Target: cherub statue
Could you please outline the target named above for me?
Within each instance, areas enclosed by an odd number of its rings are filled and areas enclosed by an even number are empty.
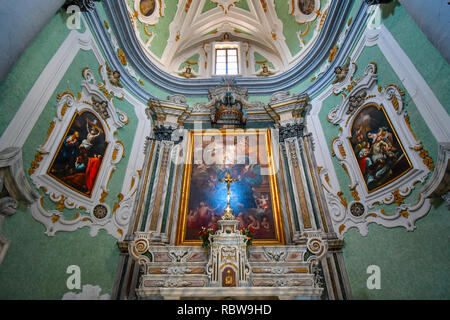
[[[105,64],[107,72],[108,79],[109,81],[113,86],[123,88],[119,80],[120,78],[120,72],[116,70],[111,69],[107,62]]]
[[[332,84],[336,84],[342,82],[346,77],[349,71],[350,62],[350,58],[349,56],[346,62],[343,66],[337,66],[334,71],[334,72],[336,75],[335,79],[333,80]]]

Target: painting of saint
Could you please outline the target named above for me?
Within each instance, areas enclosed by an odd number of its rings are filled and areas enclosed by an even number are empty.
[[[315,8],[315,0],[298,0],[298,5],[299,9],[303,14],[307,15],[312,14]]]
[[[102,163],[107,147],[104,130],[101,123],[93,113],[86,111],[75,115],[62,141],[48,170],[48,174],[60,182],[85,195],[90,196],[94,188],[96,179]]]
[[[215,136],[214,141],[207,140],[199,141],[194,137],[193,147],[203,154],[203,158],[215,158],[215,163],[207,164],[203,161],[199,163],[193,162],[190,174],[190,180],[189,197],[187,202],[184,240],[189,241],[199,240],[198,235],[202,227],[215,229],[219,228],[217,222],[223,216],[227,203],[227,184],[220,180],[230,173],[231,178],[238,180],[231,184],[230,206],[236,219],[240,221],[239,228],[248,228],[253,230],[255,240],[266,240],[277,241],[277,230],[276,205],[273,198],[273,176],[266,174],[269,164],[267,157],[269,157],[266,143],[265,134],[260,134],[257,139],[235,141],[230,146],[230,141],[220,136]],[[242,151],[241,156],[236,153],[237,149]]]
[[[152,15],[155,10],[156,4],[155,5],[155,0],[141,0],[139,5],[140,9],[140,11],[143,15],[148,17],[148,16]]]
[[[350,142],[369,193],[388,184],[409,171],[412,167],[407,155],[404,151],[402,146],[383,108],[375,105],[369,105],[361,110],[356,116],[352,125]]]

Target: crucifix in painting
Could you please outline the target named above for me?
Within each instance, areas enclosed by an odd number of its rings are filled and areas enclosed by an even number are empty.
[[[227,206],[225,209],[225,215],[221,218],[224,219],[234,219],[234,217],[232,214],[232,209],[230,206],[230,184],[239,180],[240,179],[232,179],[229,172],[227,172],[227,176],[224,178],[219,180],[226,183],[227,183]]]

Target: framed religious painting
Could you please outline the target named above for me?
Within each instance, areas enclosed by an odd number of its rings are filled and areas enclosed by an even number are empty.
[[[88,67],[82,70],[81,92],[76,96],[72,92],[66,91],[57,95],[56,116],[50,124],[47,136],[43,138],[43,144],[39,146],[35,158],[28,172],[34,185],[42,191],[42,200],[32,207],[32,215],[47,227],[46,234],[51,235],[58,231],[72,231],[87,225],[91,225],[93,234],[100,228],[106,229],[117,238],[121,238],[123,233],[122,226],[117,223],[109,223],[118,217],[117,211],[114,216],[105,199],[110,191],[109,182],[118,164],[124,156],[125,145],[117,138],[117,130],[128,124],[129,118],[125,113],[115,107],[113,101],[107,98],[99,88],[92,72]],[[55,205],[57,210],[44,209],[43,198],[49,198]],[[76,210],[75,216],[71,211]]]
[[[61,183],[74,190],[86,196],[90,197],[92,192],[106,152],[108,144],[105,139],[105,131],[99,118],[93,113],[89,111],[83,110],[82,112],[75,114],[63,138],[60,143],[47,173]]]
[[[184,174],[176,243],[190,245],[200,245],[199,234],[202,228],[210,228],[216,230],[218,226],[217,222],[224,215],[227,204],[227,185],[223,180],[229,174],[234,181],[230,186],[230,205],[233,214],[239,222],[239,228],[251,229],[254,234],[254,244],[283,244],[284,240],[278,189],[271,146],[270,130],[236,130],[195,130],[190,132]]]
[[[408,156],[395,131],[383,107],[375,104],[370,104],[360,109],[356,115],[351,126],[351,135],[349,139],[354,155],[357,160],[361,175],[368,191],[370,193],[394,181],[412,169],[412,166]]]
[[[390,84],[384,88],[378,84],[377,64],[373,62],[367,66],[361,79],[352,79],[356,68],[352,68],[351,73],[340,83],[334,84],[333,94],[337,95],[341,94],[343,98],[342,102],[327,114],[328,121],[338,126],[338,135],[331,140],[332,156],[336,157],[349,179],[348,185],[339,188],[348,188],[353,199],[345,203],[342,207],[331,205],[332,219],[339,223],[340,234],[352,226],[357,227],[363,235],[368,233],[368,224],[374,222],[389,227],[405,226],[409,231],[414,229],[414,222],[426,212],[418,209],[421,205],[412,205],[406,200],[419,183],[424,183],[434,167],[433,161],[414,132],[403,100],[406,93],[397,84]],[[336,196],[328,194],[329,198],[341,197],[344,191],[337,191]],[[379,205],[396,204],[387,210]],[[337,203],[344,203],[338,199]]]

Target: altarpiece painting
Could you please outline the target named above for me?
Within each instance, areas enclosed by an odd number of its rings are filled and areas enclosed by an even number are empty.
[[[238,180],[231,185],[230,205],[236,218],[240,221],[239,228],[251,228],[254,232],[256,244],[283,243],[277,184],[270,143],[270,133],[266,130],[231,130],[231,132],[213,130],[212,132],[191,132],[189,149],[187,156],[192,162],[185,165],[184,182],[178,233],[180,243],[197,243],[199,238],[198,234],[202,227],[215,229],[218,227],[217,222],[221,217],[227,204],[227,185],[221,181],[229,171],[231,178]]]

